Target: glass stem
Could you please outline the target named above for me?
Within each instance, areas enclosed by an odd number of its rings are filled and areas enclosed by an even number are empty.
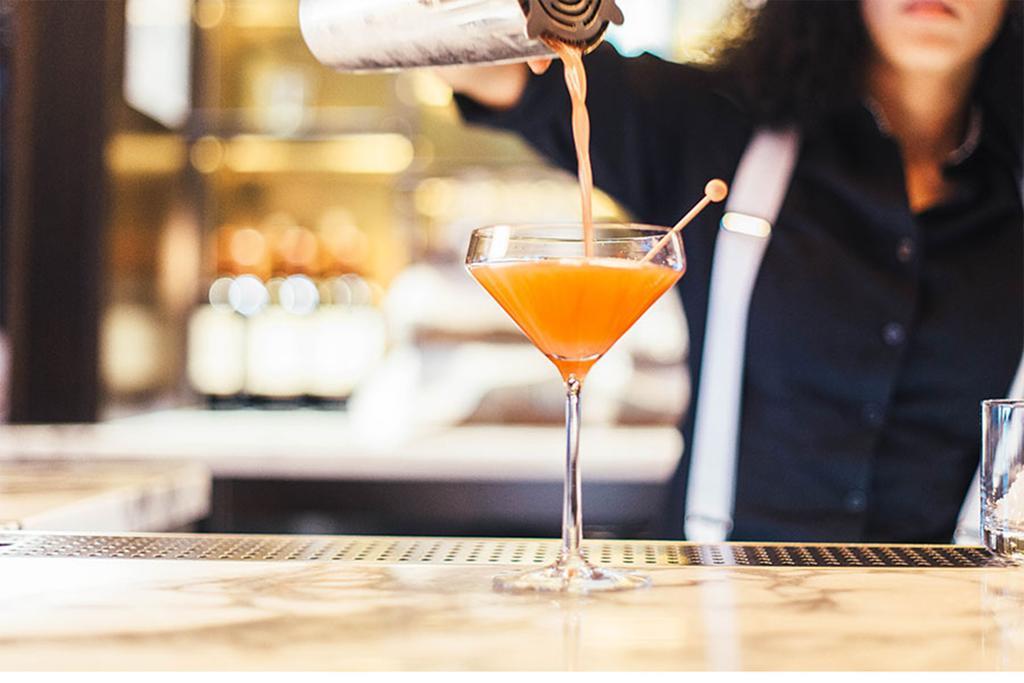
[[[582,383],[573,375],[569,375],[566,382],[566,464],[564,486],[562,542],[561,560],[580,557],[580,547],[582,536],[581,489],[581,475],[579,467],[580,392]]]

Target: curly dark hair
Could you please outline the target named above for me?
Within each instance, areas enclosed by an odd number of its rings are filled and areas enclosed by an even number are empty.
[[[726,75],[746,108],[761,122],[771,125],[795,123],[805,128],[814,127],[831,114],[859,103],[864,95],[866,66],[869,61],[871,44],[860,10],[860,0],[805,1],[793,0],[769,0],[753,14],[743,37],[724,48],[717,59],[716,72]],[[1024,0],[1011,0],[1001,31],[983,57],[975,88],[975,98],[1020,151],[1024,126]]]

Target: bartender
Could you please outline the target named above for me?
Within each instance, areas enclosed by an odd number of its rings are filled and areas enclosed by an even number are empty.
[[[672,64],[648,55],[627,60],[605,45],[586,58],[595,181],[642,222],[671,226],[698,196],[709,177],[731,179],[757,130],[788,128],[799,131],[799,150],[750,299],[737,438],[734,498],[727,536],[733,540],[949,542],[980,458],[979,401],[1007,395],[1024,349],[1024,241],[1021,199],[1023,3],[1018,0],[845,0],[841,3],[770,0],[755,15],[746,38],[725,49],[711,68]],[[522,65],[445,70],[466,120],[515,131],[556,164],[575,171],[569,99],[559,70],[533,63],[534,76]],[[689,268],[678,289],[688,317],[691,339],[689,364],[698,400],[713,258],[721,209],[707,211],[684,231]],[[687,448],[668,492],[663,535],[682,538],[692,450]],[[695,418],[691,410],[681,426],[687,444],[693,444]]]

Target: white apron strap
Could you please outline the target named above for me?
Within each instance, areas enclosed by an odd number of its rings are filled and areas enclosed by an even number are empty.
[[[981,543],[981,530],[982,520],[980,482],[980,465],[979,465],[960,510],[958,521],[954,537],[954,544],[976,545]],[[1007,398],[1024,398],[1024,358],[1022,358],[1014,377]],[[1024,182],[1020,182],[1022,206],[1024,206]]]
[[[748,310],[754,284],[775,222],[789,187],[799,150],[799,136],[795,130],[776,131],[758,130],[748,146],[736,171],[714,250],[699,392],[696,408],[686,499],[685,535],[691,541],[712,542],[725,540],[731,530],[738,454],[738,438]]]

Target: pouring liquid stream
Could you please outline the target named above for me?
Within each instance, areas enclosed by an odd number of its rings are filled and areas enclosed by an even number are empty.
[[[586,105],[587,89],[587,78],[583,60],[583,49],[556,40],[546,39],[546,43],[559,57],[563,63],[565,80],[572,104],[572,127],[578,163],[578,175],[581,197],[585,257],[590,258],[594,256],[593,237],[594,232],[592,203],[593,187],[593,176],[590,155],[590,145],[591,129],[589,113]]]

